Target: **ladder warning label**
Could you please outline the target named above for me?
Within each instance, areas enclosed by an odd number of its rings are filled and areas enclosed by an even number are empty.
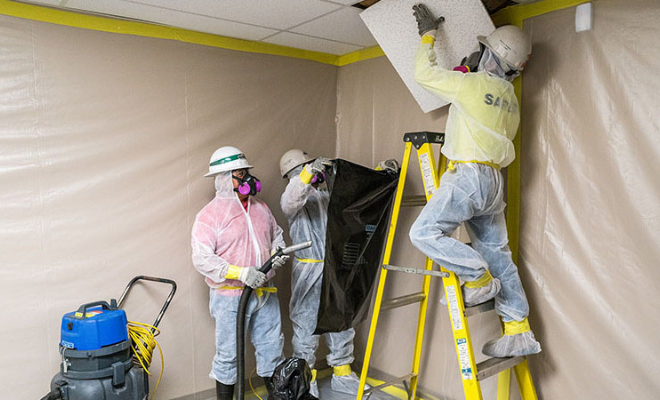
[[[462,322],[456,294],[456,287],[452,285],[446,287],[447,301],[449,306],[450,314],[454,330],[462,330]]]
[[[461,372],[463,380],[469,380],[473,379],[473,375],[470,363],[469,351],[468,350],[467,341],[464,337],[459,339],[456,339],[456,343],[458,351],[458,355],[461,369]]]
[[[421,166],[425,189],[427,195],[432,195],[435,191],[435,187],[430,160],[428,153],[424,153],[419,156]]]

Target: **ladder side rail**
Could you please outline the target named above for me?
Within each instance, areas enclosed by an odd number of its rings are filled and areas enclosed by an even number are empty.
[[[522,400],[537,400],[538,398],[529,368],[526,356],[525,360],[513,367],[513,368],[519,388],[520,394]]]
[[[497,400],[510,400],[511,372],[511,367],[499,373],[497,377],[498,380],[497,385]],[[500,331],[501,335],[504,335],[504,323],[499,315],[498,317],[500,325]]]
[[[416,336],[412,369],[413,376],[410,382],[410,399],[415,400],[419,376],[419,371],[423,342],[431,280],[429,276],[425,276],[423,282],[423,288],[422,292],[426,294],[425,299],[420,303]],[[439,185],[439,175],[435,166],[434,156],[432,147],[430,143],[424,143],[417,150],[418,159],[422,176],[422,182],[424,183],[427,202],[435,191]],[[426,257],[425,262],[425,270],[432,270],[433,266],[433,262],[430,258]],[[422,160],[428,161],[426,170]],[[426,188],[427,184],[432,184],[433,188]],[[428,179],[428,174],[431,174],[431,180]]]
[[[467,321],[459,278],[452,272],[440,266],[441,271],[449,273],[449,277],[443,278],[443,282],[452,329],[454,340],[454,345],[456,349],[464,391],[467,400],[483,400],[480,384],[477,379],[477,371],[472,342]],[[432,153],[430,157],[420,158],[420,168],[423,161],[431,163],[427,168],[432,168],[435,187],[437,190],[441,178],[446,170],[447,159],[441,154],[439,158],[438,168],[433,163]],[[430,200],[435,190],[432,191],[426,190],[427,202]]]
[[[358,390],[356,398],[358,400],[362,399],[364,392],[364,386],[366,382],[377,324],[380,312],[384,289],[388,270],[381,268],[379,281],[374,305],[373,312],[363,363]],[[384,256],[382,264],[389,264],[390,260],[395,233],[405,184],[412,147],[412,143],[406,143],[399,179],[392,212]]]
[[[483,398],[480,385],[477,379],[477,373],[476,362],[470,333],[465,314],[465,310],[460,283],[457,275],[451,272],[451,276],[443,279],[449,314],[451,322],[455,348],[457,353],[463,386],[467,400],[482,400]],[[442,271],[449,272],[447,269],[441,268]]]

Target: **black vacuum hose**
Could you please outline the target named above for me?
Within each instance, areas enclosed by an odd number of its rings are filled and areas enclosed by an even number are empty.
[[[237,383],[236,400],[244,400],[245,388],[245,316],[248,303],[251,295],[254,289],[246,285],[242,293],[239,304],[237,314],[236,352],[237,356]],[[290,246],[284,249],[278,248],[276,252],[263,264],[259,271],[265,274],[269,272],[272,267],[273,260],[277,257],[292,253],[298,250],[310,247],[313,242],[309,241],[304,243]]]
[[[245,316],[247,307],[250,297],[254,290],[254,289],[246,285],[242,293],[239,304],[237,314],[237,344],[236,348],[237,354],[237,400],[243,400],[245,389]],[[265,274],[269,272],[272,267],[272,262],[274,257],[282,254],[280,249],[258,270]]]
[[[61,391],[59,390],[59,386],[58,388],[54,389],[49,393],[45,396],[40,399],[42,400],[58,400],[62,399]]]

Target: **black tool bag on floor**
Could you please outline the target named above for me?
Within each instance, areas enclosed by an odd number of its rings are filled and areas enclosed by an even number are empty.
[[[368,311],[370,294],[380,266],[382,252],[385,245],[389,218],[398,181],[399,172],[374,170],[338,158],[335,162],[327,178],[328,189],[330,193],[325,250],[325,258],[321,298],[315,334],[330,332],[340,332],[355,326],[364,319]]]

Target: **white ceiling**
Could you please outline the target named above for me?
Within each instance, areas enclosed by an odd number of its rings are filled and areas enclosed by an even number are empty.
[[[41,4],[59,8],[96,13],[145,21],[202,32],[254,41],[259,41],[338,55],[378,45],[358,15],[361,10],[350,6],[361,0],[29,0],[30,3]]]

